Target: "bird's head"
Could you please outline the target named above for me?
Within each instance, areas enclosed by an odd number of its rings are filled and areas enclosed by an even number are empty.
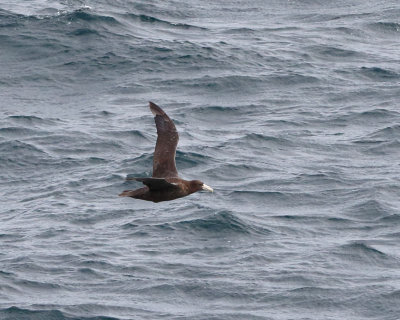
[[[208,192],[213,192],[213,189],[199,180],[193,180],[191,181],[190,182],[190,188],[192,192],[196,192],[201,190],[210,191]]]

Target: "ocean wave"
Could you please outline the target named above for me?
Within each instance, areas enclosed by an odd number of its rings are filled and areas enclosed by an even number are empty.
[[[369,147],[365,152],[364,150],[364,152],[377,155],[391,155],[396,156],[400,151],[400,140],[395,139],[389,142],[382,142],[377,145]]]
[[[66,12],[59,15],[59,17],[64,17],[70,22],[82,20],[82,21],[93,22],[99,22],[114,25],[119,24],[118,20],[117,20],[113,17],[105,15],[98,14],[93,12],[93,11],[88,8],[84,8],[82,9],[78,9],[70,13]]]
[[[107,139],[99,137],[95,137],[83,132],[66,131],[58,133],[54,133],[51,135],[44,135],[30,138],[30,141],[45,147],[52,155],[63,155],[71,157],[75,156],[86,155],[93,157],[103,152],[120,152],[123,148],[121,142],[113,139]]]
[[[21,115],[11,115],[13,116],[8,116],[7,119],[15,123],[22,124],[26,126],[32,127],[37,126],[54,126],[58,125],[63,122],[61,119],[55,118],[43,118],[35,116]]]
[[[142,132],[138,130],[110,130],[106,131],[103,131],[99,133],[102,135],[109,136],[120,139],[121,138],[126,138],[131,139],[134,141],[145,141],[150,141],[151,139],[146,135]]]
[[[0,8],[0,27],[3,28],[14,28],[18,26],[19,26],[18,19],[20,16],[17,14],[10,11],[5,10]]]
[[[1,158],[3,161],[7,159],[12,161],[18,159],[22,161],[27,161],[29,164],[29,157],[38,156],[46,157],[49,155],[45,151],[38,147],[30,143],[24,142],[17,140],[12,140],[10,141],[0,142],[0,150]]]
[[[3,24],[2,27],[13,27],[22,25],[28,22],[32,24],[33,22],[57,23],[61,22],[65,23],[80,22],[99,23],[103,23],[113,25],[119,24],[117,20],[110,16],[98,14],[94,12],[88,7],[84,7],[76,9],[71,12],[63,10],[56,10],[53,14],[49,14],[41,15],[42,14],[30,15],[18,14],[3,10],[0,9],[0,17]]]
[[[227,106],[210,105],[206,106],[201,106],[190,109],[190,117],[191,117],[199,121],[203,121],[207,124],[215,124],[215,132],[211,132],[211,134],[220,135],[222,131],[227,130],[229,126],[236,126],[247,121],[248,121],[248,116],[257,112],[255,106],[254,108],[233,106]],[[221,124],[225,124],[222,127]],[[245,109],[246,111],[244,115]]]
[[[385,216],[379,219],[379,222],[386,223],[395,223],[397,225],[400,221],[400,214],[394,214],[394,213]]]
[[[190,152],[185,152],[177,150],[176,155],[176,164],[178,168],[183,170],[184,169],[207,163],[210,159],[210,157],[202,153]]]
[[[70,32],[69,31],[69,35],[76,36],[93,36],[101,36],[101,34],[96,30],[89,28],[79,28],[77,29]]]
[[[52,199],[52,198],[56,199],[60,199],[64,197],[65,197],[65,191],[53,191],[51,192],[43,192],[39,195],[35,196],[28,196],[30,197],[25,196],[22,200],[20,200],[21,203],[25,203],[34,201],[38,200],[47,199]],[[32,190],[30,194],[38,192],[36,190]]]
[[[342,260],[348,263],[359,263],[367,265],[378,266],[395,267],[398,263],[398,259],[379,250],[363,242],[355,241],[348,244],[342,245],[335,250],[335,255],[339,256]]]
[[[152,24],[165,26],[171,28],[175,28],[182,29],[186,30],[187,29],[208,30],[206,28],[185,23],[173,22],[148,15],[144,14],[126,13],[120,16],[124,18],[124,19],[128,19],[137,22],[147,23]]]
[[[52,15],[45,15],[29,16],[30,20],[31,19],[43,20],[47,22],[50,20],[53,21],[58,22],[62,21],[67,23],[78,22],[87,22],[93,24],[99,23],[111,25],[117,25],[119,24],[118,20],[111,16],[96,13],[88,7],[83,7],[85,8],[80,8],[76,9],[71,12],[61,10],[56,13],[58,14]]]
[[[227,236],[231,234],[266,234],[270,232],[268,229],[257,226],[244,221],[238,217],[227,211],[221,211],[203,218],[192,219],[174,222],[175,223],[168,223],[161,226],[165,227],[169,227],[173,230],[186,230],[190,232],[204,232],[223,236],[221,235]]]
[[[388,81],[394,80],[400,78],[400,74],[399,73],[392,70],[387,69],[379,67],[361,67],[360,72],[362,75],[367,77],[373,80]]]
[[[239,107],[235,106],[226,106],[210,105],[208,106],[201,106],[191,109],[191,113],[195,113],[193,114],[199,113],[201,114],[206,113],[207,115],[220,116],[228,116],[232,114],[241,114],[243,111],[243,109]]]
[[[291,148],[298,147],[292,141],[283,137],[278,137],[257,133],[248,133],[241,137],[229,140],[227,143],[234,146],[245,146],[249,147],[250,146],[259,149],[264,148],[263,151],[265,151],[265,148],[273,149],[278,148],[282,150],[288,147],[293,147]]]
[[[259,77],[242,75],[211,76],[207,75],[198,78],[188,79],[175,79],[161,80],[157,81],[160,85],[164,86],[168,86],[172,85],[182,87],[196,91],[201,90],[213,92],[228,91],[234,91],[239,90],[243,92],[245,91],[247,92],[257,90],[256,88],[261,85]]]
[[[396,111],[383,108],[372,108],[374,109],[358,112],[352,112],[342,117],[343,122],[344,121],[355,121],[360,122],[360,121],[383,120],[389,120],[400,116],[400,113]]]
[[[366,199],[368,200],[362,200],[358,203],[352,206],[346,210],[350,215],[362,220],[369,221],[376,221],[391,214],[391,210],[378,200]]]
[[[396,125],[388,126],[381,129],[376,130],[370,133],[356,138],[352,140],[352,143],[357,144],[364,147],[364,152],[377,153],[386,153],[384,152],[392,153],[398,145],[400,140],[400,126]],[[374,111],[362,113],[354,116],[352,121],[357,122],[361,124],[368,124],[372,121],[375,121],[376,124],[380,123],[386,126],[393,118],[398,117],[397,112],[384,110],[374,110]]]
[[[2,127],[4,128],[0,128],[0,136],[6,138],[17,138],[30,137],[38,135],[45,135],[49,134],[49,131],[36,130],[34,129],[19,127]]]
[[[19,279],[13,282],[19,288],[24,291],[28,290],[39,291],[43,290],[44,291],[49,292],[53,290],[58,290],[62,288],[62,285],[60,285],[56,283],[45,282],[29,280],[25,279]]]
[[[291,26],[287,27],[278,27],[272,28],[274,27],[268,28],[263,27],[261,28],[253,28],[247,27],[231,28],[224,30],[223,31],[224,34],[244,36],[255,36],[265,34],[265,32],[279,33],[282,32],[282,33],[288,31],[296,31],[301,29],[302,28]]]
[[[386,140],[399,139],[400,141],[400,125],[391,125],[393,126],[388,126],[382,129],[380,129],[370,134],[368,137],[372,139],[382,139],[388,141]]]
[[[0,309],[0,318],[6,320],[16,319],[21,320],[40,320],[44,319],[53,320],[80,320],[78,319],[87,320],[119,320],[118,318],[103,316],[86,317],[86,316],[71,317],[66,315],[61,311],[56,309],[46,310],[39,310],[33,309],[19,308],[14,306],[4,309]]]
[[[295,177],[293,182],[298,183],[302,185],[304,184],[307,185],[322,185],[326,186],[331,184],[335,185],[342,184],[342,185],[347,183],[346,182],[339,172],[331,171],[324,171],[326,172],[321,172],[310,174],[302,174],[298,175]]]
[[[142,173],[151,171],[152,167],[153,159],[153,153],[144,153],[136,157],[132,155],[130,155],[129,159],[123,160],[123,166],[129,169],[131,171],[133,170],[137,173],[133,173],[133,176],[139,176],[139,173]],[[146,177],[146,174],[142,175]]]
[[[366,12],[357,13],[349,12],[337,14],[333,14],[317,12],[309,13],[295,15],[295,19],[304,20],[308,22],[321,22],[325,23],[328,21],[347,20],[353,21],[357,19],[362,19],[367,18],[372,15],[372,13]],[[319,6],[327,4],[322,1],[311,1],[305,1],[310,2]]]
[[[320,79],[316,76],[300,74],[301,73],[290,72],[290,73],[283,75],[272,75],[267,77],[266,82],[270,84],[270,85],[283,86],[305,86],[309,84],[315,84],[320,82]]]
[[[281,205],[284,203],[290,203],[294,206],[299,206],[311,203],[316,201],[320,198],[320,194],[314,194],[300,191],[296,192],[290,192],[255,190],[235,190],[228,193],[229,196],[234,198],[238,201],[246,203],[251,202],[257,204],[266,205],[267,202],[270,205]]]
[[[380,21],[382,22],[377,22],[368,24],[368,27],[375,31],[386,34],[391,34],[395,33],[395,34],[400,32],[400,23],[394,22],[386,22]]]
[[[365,37],[366,37],[366,33],[363,29],[359,28],[357,28],[354,26],[348,27],[340,26],[333,29],[339,33],[339,34],[348,36],[354,38],[361,39]],[[362,54],[362,56],[366,55],[364,54],[360,51],[358,51],[359,54]]]
[[[253,161],[245,164],[239,163],[221,163],[217,166],[211,168],[207,168],[204,172],[207,176],[213,177],[214,179],[226,182],[229,181],[233,181],[237,185],[241,182],[248,184],[249,180],[254,177],[259,177],[261,173],[266,172],[265,168],[262,168],[258,162]],[[246,180],[242,179],[246,176]]]
[[[357,51],[339,47],[329,46],[325,46],[319,45],[321,46],[313,46],[309,48],[310,52],[314,55],[316,55],[323,58],[332,59],[332,58],[341,60],[346,59],[346,61],[348,61],[354,58],[360,59],[361,58],[365,55]]]

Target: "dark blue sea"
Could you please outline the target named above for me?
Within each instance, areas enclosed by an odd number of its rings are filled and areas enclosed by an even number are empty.
[[[13,0],[0,2],[0,320],[67,320],[164,319],[219,320],[400,319],[400,2],[396,0],[229,0],[223,1],[163,0]],[[199,179],[214,188],[214,193],[201,192],[170,202],[154,203],[117,196],[124,190],[140,187],[141,183],[124,180],[127,175],[151,177],[154,146],[157,135],[148,100],[157,103],[172,117],[181,136],[175,161],[182,178]]]

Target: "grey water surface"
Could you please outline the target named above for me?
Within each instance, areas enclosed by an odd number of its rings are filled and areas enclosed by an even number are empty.
[[[246,319],[400,319],[400,3],[396,0],[253,0],[200,1],[124,0],[45,0],[1,1],[0,7],[0,319]],[[124,180],[127,175],[151,176],[152,158],[157,133],[148,104],[149,99],[160,105],[176,123],[180,136],[176,161],[181,177],[201,180],[215,189],[214,194],[198,193],[178,200],[157,204],[117,196],[122,190],[137,188],[141,184]]]

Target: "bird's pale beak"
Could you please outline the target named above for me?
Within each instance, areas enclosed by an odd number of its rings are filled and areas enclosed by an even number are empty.
[[[209,186],[205,184],[202,185],[202,190],[209,191],[209,192],[213,192],[213,189]]]

